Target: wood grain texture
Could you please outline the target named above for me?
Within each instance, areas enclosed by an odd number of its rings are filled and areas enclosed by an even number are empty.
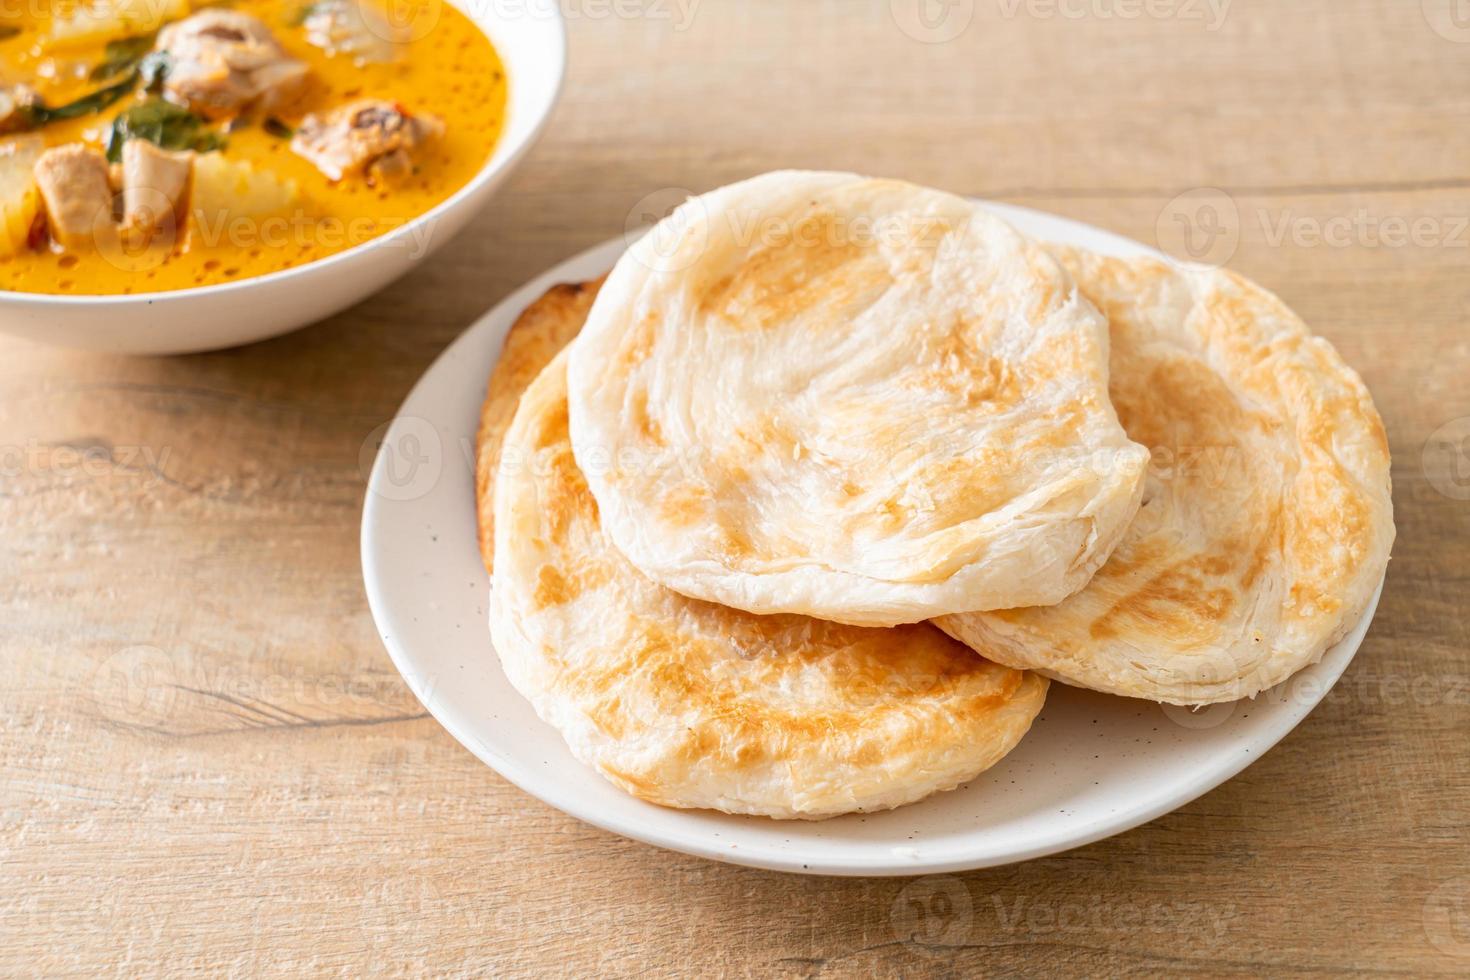
[[[283,339],[230,352],[162,360],[80,355],[0,340],[0,713],[0,975],[400,973],[873,976],[1071,973],[1465,975],[1470,959],[1470,441],[1470,330],[1470,28],[1455,34],[1450,0],[1233,0],[1215,24],[1207,2],[1131,5],[1125,0],[960,0],[938,9],[969,20],[955,39],[925,44],[900,28],[908,2],[581,2],[571,3],[572,74],[547,136],[488,210],[428,266],[351,311]],[[436,354],[475,316],[548,264],[623,230],[631,212],[779,166],[852,168],[1052,210],[1153,242],[1177,195],[1202,187],[1224,191],[1235,267],[1280,292],[1365,375],[1391,434],[1399,537],[1377,621],[1349,673],[1318,710],[1258,764],[1193,804],[1132,832],[1061,856],[983,873],[905,881],[804,878],[728,867],[655,850],[582,825],[508,786],[423,714],[382,651],[363,597],[357,547],[366,444]],[[1394,245],[1381,233],[1417,221],[1423,235]]]

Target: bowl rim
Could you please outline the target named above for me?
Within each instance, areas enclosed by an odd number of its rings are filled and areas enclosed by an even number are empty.
[[[554,77],[549,94],[538,116],[516,144],[501,152],[508,144],[498,141],[479,170],[467,182],[442,201],[389,232],[333,254],[290,268],[210,285],[136,293],[114,293],[59,294],[0,289],[0,304],[76,308],[156,305],[161,302],[181,302],[208,296],[226,296],[244,289],[281,285],[355,260],[375,249],[397,247],[425,226],[438,221],[441,216],[464,204],[498,177],[509,172],[538,140],[547,126],[564,89],[568,62],[568,42],[566,21],[559,4],[536,5],[540,17],[551,24],[550,56],[554,59]],[[475,12],[488,8],[471,0],[444,0],[467,16],[493,45],[494,40]],[[510,91],[517,81],[507,73],[506,117],[508,121],[513,106]]]

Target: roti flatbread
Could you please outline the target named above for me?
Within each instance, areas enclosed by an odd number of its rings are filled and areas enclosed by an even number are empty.
[[[1107,324],[1051,255],[969,200],[900,182],[829,173],[784,172],[766,175],[692,199],[630,248],[611,273],[569,358],[572,447],[614,543],[642,573],[681,593],[758,613],[798,613],[854,624],[889,625],[955,612],[1057,602],[1084,585],[1113,548],[1138,506],[1148,452],[1127,439],[1107,398]]]
[[[1153,451],[1142,509],[1110,559],[1080,592],[1055,606],[942,617],[936,621],[945,631],[1004,663],[1095,690],[1180,704],[1203,704],[1253,696],[1317,660],[1358,621],[1382,578],[1394,536],[1387,440],[1370,395],[1357,375],[1276,296],[1233,272],[1190,270],[1152,260],[1122,260],[1070,249],[1056,249],[1085,294],[1108,316],[1111,326],[1111,396],[1128,435]]]
[[[547,364],[577,335],[605,276],[592,281],[556,285],[525,309],[512,325],[503,342],[501,353],[488,384],[487,396],[481,411],[475,465],[478,543],[485,568],[493,572],[494,533],[493,480],[500,461],[500,446],[524,391]]]
[[[635,796],[663,805],[805,819],[898,806],[959,785],[993,765],[1018,743],[1043,705],[1047,682],[1034,674],[996,666],[926,623],[881,629],[847,626],[793,615],[757,616],[682,596],[652,582],[627,563],[601,530],[595,503],[574,461],[567,429],[564,355],[545,368],[525,394],[506,433],[488,401],[503,402],[539,358],[553,354],[554,338],[575,335],[581,301],[593,287],[557,289],[522,318],[507,342],[526,356],[501,360],[491,381],[478,456],[498,464],[481,470],[480,509],[494,496],[494,550],[490,619],[493,642],[510,682],[565,739],[574,755]]]

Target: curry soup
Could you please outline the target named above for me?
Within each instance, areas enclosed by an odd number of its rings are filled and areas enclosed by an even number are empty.
[[[182,289],[256,276],[311,262],[379,236],[428,210],[468,182],[483,167],[501,131],[507,93],[503,71],[491,43],[466,16],[446,3],[424,0],[411,22],[388,29],[384,19],[363,34],[361,0],[328,0],[332,7],[295,0],[236,0],[226,6],[183,0],[112,0],[105,12],[122,12],[111,28],[75,21],[75,7],[41,19],[0,15],[0,67],[11,93],[0,156],[0,289],[57,294],[114,294]],[[106,209],[67,197],[110,190]],[[93,222],[80,233],[66,225],[78,215]]]

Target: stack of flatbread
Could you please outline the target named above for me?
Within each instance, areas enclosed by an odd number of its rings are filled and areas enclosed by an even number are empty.
[[[520,316],[488,383],[477,465],[481,552],[492,573],[490,632],[507,677],[582,760],[630,793],[663,805],[807,819],[899,806],[971,780],[1017,745],[1042,707],[1049,679],[1113,694],[1192,706],[1253,696],[1315,661],[1360,618],[1383,574],[1394,534],[1384,427],[1361,380],[1274,295],[1233,273],[1093,254],[1031,241],[971,200],[900,182],[839,173],[774,172],[691,199],[627,251],[603,281],[555,287]]]

